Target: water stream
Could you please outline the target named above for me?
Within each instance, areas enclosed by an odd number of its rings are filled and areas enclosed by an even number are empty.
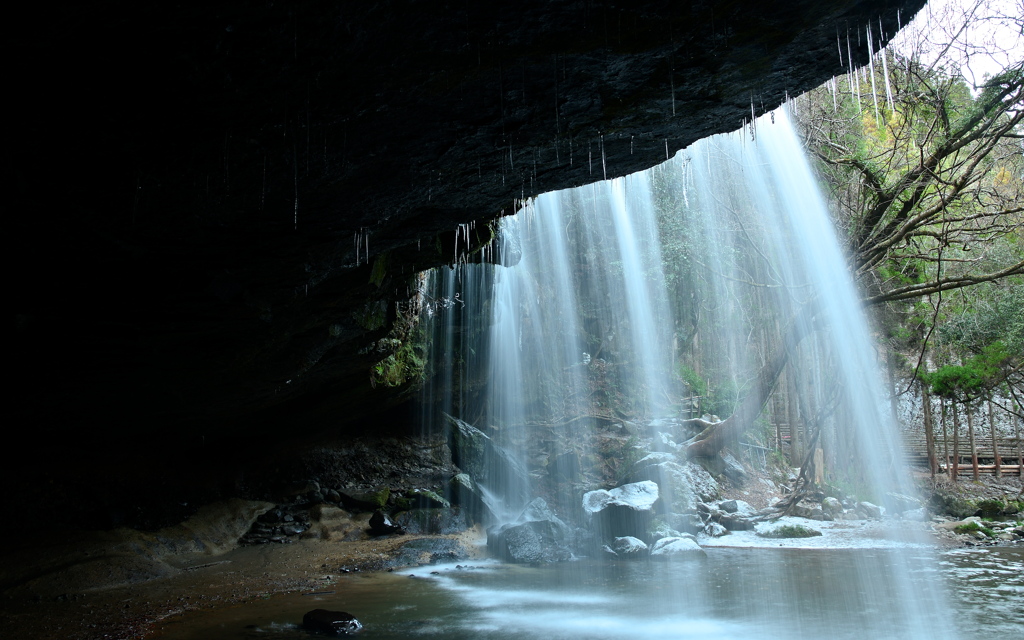
[[[489,639],[652,639],[677,638],[764,639],[829,638],[838,639],[932,637],[1018,637],[1024,626],[1024,549],[1014,548],[952,551],[936,556],[921,548],[799,549],[715,549],[703,563],[575,562],[536,567],[481,563],[422,567],[401,572],[343,576],[327,596],[284,595],[233,608],[223,608],[168,621],[156,637],[168,640],[296,640],[310,636],[297,625],[304,612],[317,607],[355,612],[366,627],[359,637],[379,640],[404,638]],[[867,584],[857,576],[887,573],[897,555],[914,589],[928,589],[937,582],[948,584],[954,596],[949,604],[956,629],[934,620],[921,623],[904,617],[891,601],[904,595],[890,584]]]

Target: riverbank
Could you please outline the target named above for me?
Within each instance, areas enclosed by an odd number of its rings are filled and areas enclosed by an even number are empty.
[[[236,542],[252,523],[253,514],[266,509],[268,504],[238,502],[205,511],[205,517],[153,535],[130,530],[69,534],[28,536],[20,543],[6,545],[0,555],[3,614],[0,618],[0,637],[28,640],[59,637],[74,640],[145,638],[171,616],[261,600],[280,593],[315,593],[333,590],[339,577],[349,573],[386,570],[433,561],[482,558],[484,533],[478,527],[459,534],[368,536],[369,514],[351,516],[338,509],[319,515],[312,528],[319,534],[288,542],[237,547]],[[961,520],[948,516],[900,525],[900,521],[838,522],[844,534],[893,541],[882,529],[913,532],[913,539],[932,543],[941,548],[972,547],[999,544],[1020,546],[1024,543],[957,533],[942,524]],[[962,481],[953,485],[940,480],[933,488],[925,477],[924,494],[956,495],[966,501],[1011,499],[1021,492],[1019,478],[986,478],[978,482]],[[759,507],[777,495],[772,486],[755,477],[740,487],[723,486],[723,498],[741,499]],[[732,541],[718,539],[717,544],[741,543],[738,537]]]

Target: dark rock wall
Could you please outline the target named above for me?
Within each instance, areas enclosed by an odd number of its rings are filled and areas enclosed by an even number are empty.
[[[701,137],[730,129],[843,70],[836,40],[849,38],[856,62],[867,61],[866,24],[884,41],[923,4],[920,0],[715,0],[704,2],[570,0],[333,2],[308,0],[293,2],[143,3],[105,2],[19,9],[8,17],[4,42],[8,111],[3,172],[7,238],[13,417],[11,425],[53,460],[172,459],[225,442],[265,447],[285,437],[329,427],[364,431],[371,413],[392,404],[404,388],[371,387],[369,369],[395,348],[382,342],[400,316],[418,270],[449,262],[489,238],[488,221],[513,212],[520,198],[647,168]],[[15,475],[48,471],[33,463],[4,465]],[[472,223],[473,232],[457,236],[458,226]]]

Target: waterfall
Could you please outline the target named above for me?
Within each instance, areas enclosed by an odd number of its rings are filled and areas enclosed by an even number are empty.
[[[809,327],[789,349],[788,362],[759,418],[746,432],[740,446],[760,451],[778,449],[795,461],[814,460],[819,482],[877,502],[912,492],[902,466],[898,433],[881,385],[872,334],[843,251],[785,109],[761,118],[752,129],[702,140],[650,171],[538,197],[500,223],[496,242],[517,245],[497,253],[522,255],[516,265],[462,264],[432,272],[426,293],[432,369],[424,400],[431,416],[444,412],[478,429],[501,454],[520,461],[479,480],[493,523],[511,522],[530,500],[538,496],[570,524],[582,523],[581,496],[591,489],[618,486],[638,457],[655,450],[686,463],[680,420],[707,412],[726,417],[757,387],[760,372],[786,345],[787,327],[803,318]],[[887,596],[894,617],[924,636],[943,637],[950,628],[943,612],[941,589],[912,588],[906,574],[914,572],[896,553],[884,575],[853,570],[850,579]],[[690,590],[680,596],[704,603],[708,597]]]

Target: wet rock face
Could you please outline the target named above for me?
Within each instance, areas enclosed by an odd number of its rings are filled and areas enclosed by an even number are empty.
[[[410,328],[387,335],[414,315],[412,273],[444,263],[490,239],[487,222],[514,209],[516,199],[647,168],[702,136],[725,131],[842,71],[835,35],[850,32],[854,59],[867,60],[866,23],[890,36],[923,4],[920,0],[624,2],[529,0],[513,3],[345,3],[307,0],[285,3],[214,3],[178,8],[114,1],[92,9],[22,16],[11,62],[10,121],[19,123],[5,147],[12,168],[6,203],[15,216],[15,262],[28,265],[12,285],[16,420],[54,426],[28,434],[74,458],[83,447],[138,452],[164,451],[170,458],[225,439],[261,436],[271,443],[295,434],[282,423],[310,431],[343,422],[351,432],[377,428],[364,418],[397,401],[412,378],[371,377],[375,366],[397,353]],[[75,428],[81,415],[102,415],[100,432]],[[456,227],[474,223],[458,240]]]
[[[631,537],[642,538],[646,536],[655,512],[655,505],[660,500],[659,487],[653,480],[627,484],[610,490],[597,490],[585,493],[582,501],[584,514],[588,517],[591,526],[598,534],[601,539],[610,539],[620,537]]]
[[[572,558],[573,530],[557,517],[542,498],[535,498],[524,509],[515,522],[492,527],[487,532],[487,546],[491,553],[504,561],[523,564],[531,564],[563,561]]]

